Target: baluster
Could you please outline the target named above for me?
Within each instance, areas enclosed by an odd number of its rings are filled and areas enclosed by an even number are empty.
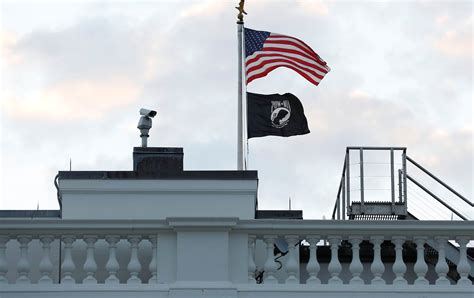
[[[139,279],[138,275],[141,269],[141,265],[138,259],[138,245],[141,240],[141,236],[137,235],[129,235],[128,239],[131,245],[131,257],[128,265],[127,268],[130,273],[130,277],[127,281],[128,284],[140,284],[141,282],[140,277]]]
[[[276,262],[274,260],[274,243],[277,236],[273,235],[265,235],[264,238],[264,242],[266,243],[267,247],[267,257],[266,261],[264,265],[265,276],[264,279],[264,283],[270,284],[274,284],[278,283],[278,281],[275,277],[274,275],[278,267],[277,266]]]
[[[406,265],[403,260],[403,245],[406,241],[406,237],[402,236],[393,236],[392,241],[395,245],[395,249],[396,257],[395,261],[392,267],[392,269],[396,277],[393,282],[394,285],[407,285],[407,281],[404,277],[407,268]]]
[[[291,284],[299,284],[299,281],[297,277],[299,263],[297,259],[295,246],[298,242],[299,241],[299,237],[295,235],[289,235],[284,237],[287,242],[288,246],[288,256],[287,261],[285,265],[285,269],[288,275],[287,280],[286,278],[286,283]]]
[[[426,237],[415,237],[416,248],[417,252],[417,260],[414,266],[414,271],[417,276],[417,278],[414,283],[414,284],[421,285],[429,285],[428,281],[425,277],[427,270],[428,272],[428,267],[425,261],[424,254],[424,244],[426,240]]]
[[[109,255],[108,260],[105,266],[109,274],[108,278],[105,281],[106,284],[119,284],[119,280],[116,275],[119,269],[119,264],[116,257],[116,250],[117,244],[120,240],[120,236],[116,235],[109,235],[105,237],[105,239],[109,246]]]
[[[72,257],[71,251],[72,249],[72,245],[76,238],[72,235],[63,235],[62,239],[65,245],[64,246],[64,260],[61,266],[61,271],[63,272],[64,276],[61,280],[62,285],[63,284],[75,284],[76,282],[72,275],[75,269],[75,265],[73,260]]]
[[[250,235],[248,235],[248,282],[254,284],[256,283],[255,275],[256,265],[254,259],[254,248],[255,244],[256,236]]]
[[[364,284],[363,280],[360,276],[363,270],[363,266],[360,260],[360,245],[364,237],[360,236],[350,236],[349,240],[352,246],[352,260],[350,264],[349,269],[352,274],[352,277],[349,283],[352,284]]]
[[[338,258],[338,253],[339,245],[341,241],[341,237],[337,236],[329,236],[328,239],[329,242],[331,247],[331,259],[329,264],[328,265],[328,270],[331,276],[331,277],[328,282],[328,284],[342,284],[342,280],[339,277],[339,273],[341,272],[342,268]]]
[[[381,245],[384,241],[384,237],[382,236],[374,236],[370,237],[370,239],[373,244],[374,256],[374,257],[373,261],[371,265],[371,271],[374,276],[375,277],[371,280],[371,284],[386,284],[385,280],[381,277],[385,270],[385,267],[381,259]]]
[[[7,270],[8,272],[8,267],[6,259],[6,246],[10,239],[8,236],[4,235],[0,235],[0,285],[8,284],[8,280],[6,278]]]
[[[27,235],[19,235],[17,239],[20,244],[20,258],[17,265],[18,275],[19,275],[16,281],[17,284],[27,284],[31,283],[30,279],[29,279],[28,275],[30,271],[30,264],[28,260],[28,245],[29,243],[32,239],[32,237]]]
[[[462,286],[472,285],[471,281],[467,278],[471,272],[471,267],[467,260],[467,250],[466,246],[469,241],[469,237],[458,237],[457,236],[456,241],[459,245],[459,259],[458,261],[457,270],[460,276],[460,278],[457,283],[457,285]]]
[[[84,278],[83,283],[86,284],[96,284],[97,282],[96,278],[94,276],[97,270],[97,266],[94,255],[95,248],[95,244],[97,240],[98,237],[94,235],[85,235],[84,237],[84,241],[85,241],[87,245],[87,249],[86,260],[84,264],[84,270],[86,273],[86,278]]]
[[[435,269],[438,275],[438,279],[436,280],[436,284],[447,285],[451,284],[450,283],[446,276],[449,270],[449,268],[445,258],[445,245],[448,239],[447,237],[435,237],[435,239],[438,245],[438,261],[435,267]]]
[[[50,246],[54,239],[54,236],[50,235],[40,235],[40,240],[42,244],[43,252],[43,256],[39,264],[39,270],[42,276],[41,277],[38,281],[39,284],[52,284],[53,282],[52,277],[51,279],[51,274],[53,270],[53,265],[50,258]]]
[[[309,259],[308,263],[306,267],[309,277],[306,282],[308,284],[320,284],[321,282],[319,278],[317,276],[320,270],[320,266],[317,260],[317,244],[320,240],[320,236],[318,235],[309,235],[306,237],[309,244],[310,244],[309,249]]]
[[[151,241],[152,247],[152,258],[149,265],[149,269],[152,275],[153,276],[149,279],[148,283],[151,284],[157,283],[157,263],[156,259],[157,251],[157,235],[150,235],[149,238],[150,243]]]

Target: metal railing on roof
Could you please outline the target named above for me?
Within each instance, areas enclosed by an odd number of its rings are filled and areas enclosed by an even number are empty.
[[[406,153],[406,147],[347,147],[340,182],[332,215],[332,219],[354,219],[354,216],[365,216],[369,218],[372,216],[388,216],[387,219],[403,219],[407,214],[407,181],[410,181],[446,208],[464,220],[469,220],[448,203],[407,173],[407,162],[419,169],[439,184],[471,207],[474,207],[474,203],[463,196],[411,158]],[[381,199],[377,202],[367,202],[366,195],[365,178],[370,176],[365,175],[365,166],[371,162],[364,162],[364,151],[390,151],[390,162],[381,164],[390,164],[390,172],[390,201]],[[359,159],[359,176],[351,177],[350,161],[351,151],[358,151]],[[360,178],[360,188],[355,191],[359,191],[360,202],[354,202],[351,197],[351,178]],[[395,170],[394,156],[396,151],[401,151],[401,169]],[[395,185],[395,173],[398,173],[398,186]],[[395,196],[398,191],[398,200]]]

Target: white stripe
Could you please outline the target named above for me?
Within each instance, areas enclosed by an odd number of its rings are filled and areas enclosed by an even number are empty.
[[[298,44],[302,47],[306,49],[310,52],[314,52],[309,46],[303,43],[295,38],[288,36],[284,36],[278,37],[270,35],[267,39],[267,40],[282,41],[288,41],[293,42]]]
[[[279,62],[277,63],[271,63],[263,67],[249,73],[247,73],[247,77],[246,75],[247,80],[251,77],[255,75],[260,74],[264,72],[269,68],[273,66],[290,66],[294,67],[294,66],[287,63],[283,63]],[[299,70],[303,72],[310,77],[316,82],[318,83],[322,80],[318,78],[309,73],[302,69],[298,68]]]
[[[305,55],[306,57],[310,57],[310,59],[317,61],[316,59],[307,53],[303,51],[299,48],[295,46],[291,45],[281,44],[264,44],[262,50],[264,50],[267,48],[274,48],[283,49],[294,50],[300,53],[302,54],[300,55]]]
[[[312,66],[305,65],[291,59],[292,58],[297,58],[306,62],[314,66],[314,67],[318,67],[323,69],[327,69],[326,66],[320,64],[315,62],[315,60],[311,60],[307,58],[297,54],[288,53],[273,51],[267,51],[263,52],[260,52],[252,54],[251,58],[254,58],[258,56],[258,54],[277,54],[287,56],[285,57],[276,56],[266,57],[261,57],[253,62],[249,64],[246,66],[246,70],[250,69],[249,68],[259,64],[262,61],[273,59],[281,58],[282,59],[287,59],[299,64],[303,67],[312,68]],[[325,75],[325,73],[317,69],[313,69],[317,72],[322,75]]]
[[[260,57],[255,61],[250,64],[245,68],[246,72],[252,67],[264,62],[265,61],[276,59],[283,59],[287,61],[290,61],[296,64],[295,68],[296,67],[301,68],[305,68],[313,70],[313,71],[322,76],[323,76],[327,73],[322,72],[317,69],[310,66],[305,65],[298,62],[290,58],[273,56],[271,57]]]

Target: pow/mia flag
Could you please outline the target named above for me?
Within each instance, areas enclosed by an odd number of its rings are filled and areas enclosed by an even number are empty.
[[[291,93],[266,95],[247,92],[247,126],[248,138],[268,136],[270,135],[286,137],[306,134],[310,132],[308,126],[303,107],[301,103],[297,97]]]

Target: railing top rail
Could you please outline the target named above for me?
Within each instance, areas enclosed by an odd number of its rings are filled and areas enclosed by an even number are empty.
[[[429,171],[423,167],[411,158],[408,156],[406,156],[406,159],[414,165],[432,178],[450,191],[472,207],[474,207],[474,203],[469,200],[460,194],[445,183]]]
[[[346,146],[346,151],[353,150],[361,150],[359,149],[366,150],[401,150],[406,151],[407,148],[405,147],[384,147],[366,146],[348,146],[347,148]]]
[[[417,221],[413,220],[395,221],[360,220],[356,221],[312,220],[259,219],[240,220],[236,218],[225,219],[217,218],[179,218],[171,220],[39,220],[0,220],[0,235],[15,235],[27,231],[33,234],[47,234],[53,231],[54,235],[67,233],[80,234],[93,232],[99,234],[122,230],[122,234],[128,234],[132,233],[170,231],[170,230],[192,228],[201,230],[210,229],[222,229],[239,232],[265,233],[270,234],[284,232],[292,232],[300,235],[315,234],[325,235],[335,233],[339,235],[353,235],[378,233],[382,235],[386,232],[395,235],[411,235],[440,234],[452,236],[462,235],[474,237],[474,221],[443,221],[437,220]]]
[[[100,234],[110,233],[112,231],[116,234],[123,235],[137,233],[143,233],[167,230],[171,229],[170,225],[164,220],[76,220],[54,219],[42,219],[38,218],[32,219],[26,219],[0,218],[0,234],[12,235],[22,233],[62,235],[69,234],[81,234],[85,231]]]
[[[393,236],[445,236],[450,237],[465,236],[474,239],[474,225],[472,221],[418,221],[414,220],[396,221],[371,220],[363,221],[310,220],[303,220],[299,221],[291,220],[264,220],[260,221],[246,220],[241,220],[233,230],[255,234],[268,235],[285,233],[304,236],[309,235],[335,235],[344,237],[355,236],[367,236],[380,235],[384,236],[388,239]]]

